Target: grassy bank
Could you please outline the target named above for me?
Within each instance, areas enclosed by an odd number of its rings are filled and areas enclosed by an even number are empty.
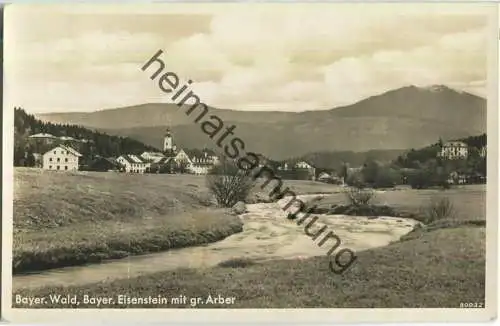
[[[335,275],[329,270],[327,258],[323,257],[301,260],[288,260],[274,261],[261,264],[222,264],[218,267],[206,269],[185,269],[122,280],[79,287],[42,288],[33,291],[23,290],[12,295],[47,297],[51,294],[63,294],[77,295],[80,299],[86,294],[96,297],[114,297],[121,294],[137,297],[154,296],[177,297],[181,295],[205,298],[209,295],[216,296],[235,297],[234,305],[201,305],[197,307],[250,308],[343,307],[401,308],[406,307],[459,307],[461,302],[484,302],[485,278],[485,229],[481,227],[458,227],[436,229],[413,238],[384,247],[361,252],[356,264],[342,275]],[[30,306],[43,308],[54,307],[72,307],[53,304],[48,304],[41,306]],[[129,308],[158,307],[153,305],[134,305]],[[169,305],[165,307],[190,307],[189,298],[186,305]],[[103,307],[112,308],[127,307],[113,304]],[[82,302],[78,307],[96,307]],[[14,307],[28,307],[17,303]]]
[[[454,208],[454,219],[463,220],[486,220],[486,189],[484,185],[470,185],[453,188],[448,190],[440,190],[430,189],[420,190],[412,189],[390,190],[383,192],[377,192],[370,202],[371,204],[388,206],[393,210],[403,216],[409,216],[413,215],[417,216],[422,214],[422,208],[427,207],[433,198],[446,197],[450,200]],[[323,198],[322,200],[315,203],[320,211],[328,210],[333,205],[348,205],[349,201],[344,193],[334,193]]]
[[[205,187],[200,184],[200,179],[192,176],[162,175],[134,175],[111,173],[96,173],[86,172],[64,173],[34,169],[15,169],[14,208],[13,269],[14,273],[81,264],[115,258],[201,244],[220,240],[234,233],[242,231],[242,225],[238,218],[229,214],[224,210],[210,208],[210,197]]]

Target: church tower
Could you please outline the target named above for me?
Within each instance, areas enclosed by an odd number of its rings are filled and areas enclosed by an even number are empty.
[[[169,129],[167,128],[164,138],[163,145],[163,151],[166,153],[172,153],[173,149],[174,151],[173,139],[172,135]]]

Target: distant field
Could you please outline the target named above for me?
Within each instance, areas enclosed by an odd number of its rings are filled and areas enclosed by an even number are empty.
[[[14,175],[14,225],[13,266],[14,272],[20,272],[94,262],[110,258],[120,258],[132,254],[138,254],[217,241],[243,229],[238,217],[227,214],[226,210],[210,207],[210,198],[201,178],[187,175],[139,175],[112,173],[83,172],[65,173],[36,169],[16,168]]]
[[[381,193],[377,193],[373,200],[374,204],[388,205],[400,211],[409,212],[417,214],[420,213],[421,208],[427,205],[433,197],[448,197],[453,204],[455,213],[454,218],[465,220],[482,220],[486,219],[486,185],[469,185],[445,190],[418,190],[407,188],[399,190],[391,190]],[[347,204],[348,202],[344,193],[337,193],[326,197],[318,203],[318,207],[329,207],[333,204]]]

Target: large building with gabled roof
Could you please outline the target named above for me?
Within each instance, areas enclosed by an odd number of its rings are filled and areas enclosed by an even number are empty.
[[[64,145],[59,145],[46,152],[42,155],[42,165],[43,169],[50,170],[73,171],[78,170],[79,166],[79,159],[82,155],[72,147]]]

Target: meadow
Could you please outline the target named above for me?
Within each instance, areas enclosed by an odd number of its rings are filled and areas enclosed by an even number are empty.
[[[242,230],[242,224],[238,218],[227,211],[213,207],[208,192],[202,183],[203,179],[192,176],[143,175],[83,172],[65,173],[36,169],[16,168],[14,177],[13,258],[13,272],[15,273],[82,264],[146,253],[207,243],[217,241]]]
[[[387,205],[403,215],[413,215],[417,216],[423,214],[422,210],[429,205],[430,201],[434,198],[440,198],[447,197],[451,202],[455,211],[451,218],[461,220],[486,220],[486,185],[467,185],[465,186],[456,186],[450,189],[445,190],[437,189],[412,189],[408,187],[400,187],[379,192],[375,194],[370,203],[377,205]],[[345,205],[349,203],[344,193],[334,193],[327,196],[317,203],[318,208],[328,208],[334,205],[343,204]]]
[[[51,293],[82,296],[87,293],[95,297],[115,297],[119,294],[131,294],[135,297],[158,296],[176,297],[182,294],[188,297],[203,297],[214,296],[235,297],[234,306],[198,304],[198,308],[337,308],[417,308],[422,307],[459,308],[461,302],[474,302],[484,305],[485,295],[485,227],[457,226],[442,228],[409,236],[405,241],[394,243],[386,247],[367,250],[359,253],[358,262],[343,275],[335,275],[329,270],[327,257],[317,257],[301,260],[279,260],[256,264],[244,261],[222,264],[218,267],[202,269],[183,269],[105,283],[68,287],[48,287],[32,290],[23,290],[13,293],[25,296],[48,297]],[[186,305],[170,304],[166,306],[144,305],[108,305],[103,308],[190,308],[189,299]],[[88,304],[80,304],[77,308],[94,307]],[[43,308],[63,306],[50,303]],[[28,307],[16,303],[14,307]]]
[[[372,203],[388,205],[398,210],[419,214],[432,198],[445,196],[453,202],[455,214],[449,219],[439,221],[415,230],[389,246],[359,252],[357,263],[342,275],[331,274],[326,257],[258,262],[247,259],[226,261],[216,267],[167,271],[126,279],[77,286],[25,289],[14,292],[24,296],[46,296],[52,293],[77,295],[110,296],[130,292],[137,296],[177,296],[181,294],[193,297],[217,295],[236,298],[233,308],[252,307],[283,308],[304,307],[458,307],[461,302],[484,302],[485,266],[485,185],[459,187],[446,190],[414,190],[406,188],[377,192]],[[14,198],[14,271],[18,272],[80,264],[218,241],[243,229],[239,219],[224,209],[216,208],[206,188],[204,176],[180,175],[135,175],[111,173],[61,173],[30,169],[16,169]],[[298,194],[329,193],[317,204],[324,207],[347,203],[346,196],[338,186],[309,181],[287,181],[283,183]],[[260,201],[266,194],[258,182],[250,195],[249,202]],[[214,308],[218,305],[201,305],[197,307]],[[185,305],[169,305],[169,307],[189,307]],[[106,306],[113,309],[126,306]],[[43,307],[61,307],[55,304]]]

